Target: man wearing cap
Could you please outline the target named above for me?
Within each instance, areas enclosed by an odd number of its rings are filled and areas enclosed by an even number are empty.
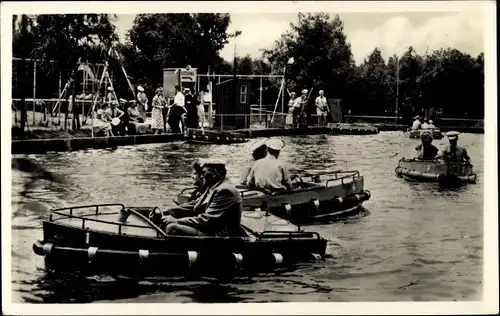
[[[328,105],[326,97],[324,97],[324,92],[325,91],[321,90],[319,92],[319,96],[315,99],[316,110],[318,118],[318,125],[321,126],[326,126],[327,121]]]
[[[197,200],[183,204],[171,209],[166,212],[176,213],[193,214],[187,217],[176,218],[171,215],[162,216],[162,219],[167,235],[200,236],[233,236],[237,235],[241,228],[242,200],[240,194],[236,188],[226,177],[225,163],[221,161],[203,161],[199,164],[203,167],[203,176],[206,188],[202,194]]]
[[[247,178],[247,184],[250,188],[255,187],[271,191],[279,191],[293,188],[292,184],[286,163],[278,158],[281,150],[284,145],[283,141],[280,139],[269,139],[265,144],[267,147],[267,154],[265,158],[256,161],[253,165]]]
[[[452,162],[459,163],[465,162],[470,163],[470,158],[465,148],[461,147],[457,145],[459,132],[451,131],[445,134],[447,135],[449,141],[449,145],[446,146],[439,151],[436,158],[441,158],[448,162]]]
[[[142,86],[138,86],[137,89],[138,92],[137,93],[136,97],[138,104],[138,110],[140,115],[143,119],[145,122],[146,118],[146,113],[148,110],[148,99],[144,91],[144,89]]]
[[[108,115],[109,118],[111,118],[111,132],[113,136],[117,136],[123,133],[124,133],[124,126],[122,121],[121,120],[123,116],[126,113],[120,109],[116,106],[118,102],[112,102],[110,107],[108,107],[105,111]]]
[[[438,148],[431,144],[433,140],[432,133],[426,130],[421,132],[420,136],[421,140],[421,144],[417,145],[415,148],[418,154],[417,158],[423,160],[433,160],[437,154],[438,152]]]
[[[247,178],[250,173],[251,170],[254,163],[259,160],[265,158],[267,154],[267,147],[265,143],[266,143],[267,139],[262,139],[264,140],[258,140],[250,146],[250,151],[252,155],[252,159],[248,162],[246,166],[243,170],[241,174],[240,179],[242,185],[246,185],[247,183]]]
[[[412,130],[419,130],[421,127],[421,123],[420,118],[421,120],[420,116],[417,115],[414,119],[416,120],[414,121],[412,126]]]

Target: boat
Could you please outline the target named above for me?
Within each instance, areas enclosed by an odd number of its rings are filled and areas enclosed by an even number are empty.
[[[251,211],[256,210],[263,211],[289,221],[295,225],[301,225],[328,222],[360,214],[366,211],[362,206],[364,202],[370,199],[371,195],[370,191],[364,189],[364,177],[360,175],[359,171],[340,171],[317,173],[305,173],[296,176],[291,190],[273,192],[257,189],[251,189],[244,186],[237,186],[243,200],[243,209]],[[184,188],[174,200],[178,204],[187,203],[194,188]]]
[[[424,131],[431,131],[433,139],[442,139],[444,136],[438,128],[432,129],[423,129],[413,130],[410,128],[408,128],[407,133],[410,138],[420,138],[421,133]]]
[[[185,139],[188,143],[199,144],[226,144],[243,143],[247,141],[246,137],[242,133],[223,131],[219,131],[200,129],[191,129],[191,128],[186,131]]]
[[[447,162],[443,160],[422,160],[414,158],[408,159],[404,158],[399,160],[398,165],[395,169],[396,174],[406,179],[427,182],[437,182],[444,185],[459,185],[469,183],[475,183],[477,176],[473,171],[473,166],[468,163],[457,163]]]
[[[372,126],[367,124],[355,123],[329,123],[328,126],[330,129],[330,134],[335,135],[363,135],[378,134],[379,130],[376,126]]]
[[[160,228],[161,210],[156,207],[127,207],[122,204],[97,204],[62,208],[51,210],[48,219],[43,221],[43,240],[37,240],[33,245],[33,251],[38,255],[44,257],[46,268],[52,271],[71,271],[93,275],[107,273],[124,276],[144,277],[159,276],[235,276],[279,271],[295,264],[324,259],[327,241],[314,232],[308,232],[274,216],[268,216],[262,211],[245,212],[242,218],[241,231],[234,237],[169,236]]]

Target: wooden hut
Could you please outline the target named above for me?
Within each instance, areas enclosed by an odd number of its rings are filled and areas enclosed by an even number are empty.
[[[249,128],[250,120],[250,91],[252,91],[253,80],[249,79],[231,79],[219,83],[214,86],[213,93],[214,108],[216,111],[215,126],[224,129],[240,129]]]

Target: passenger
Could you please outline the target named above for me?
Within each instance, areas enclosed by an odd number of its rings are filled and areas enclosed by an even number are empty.
[[[248,162],[246,167],[243,170],[241,174],[240,179],[242,185],[246,185],[248,176],[252,167],[255,162],[256,161],[266,157],[267,153],[267,147],[265,143],[268,139],[262,139],[264,140],[259,140],[254,143],[250,148],[250,151],[252,155],[252,159]]]
[[[421,129],[429,129],[428,119],[424,119],[424,123],[421,125]]]
[[[416,120],[414,121],[411,129],[414,130],[418,130],[420,129],[422,124],[421,123],[421,118],[417,115],[414,119]]]
[[[292,182],[285,162],[278,159],[280,151],[284,146],[283,141],[279,139],[269,139],[265,144],[267,147],[267,156],[264,158],[259,160],[254,163],[247,178],[247,184],[250,188],[255,187],[271,191],[278,191],[292,188]]]
[[[446,146],[439,151],[436,158],[441,158],[448,162],[452,162],[459,163],[465,162],[470,163],[470,158],[465,148],[461,147],[457,145],[459,132],[451,131],[445,134],[447,135],[449,141],[449,145]]]
[[[420,144],[414,148],[418,153],[418,154],[417,158],[423,160],[433,160],[437,154],[438,152],[438,148],[431,144],[433,140],[432,134],[431,131],[422,131],[420,135],[421,140],[421,144]]]
[[[189,199],[190,201],[194,201],[201,197],[202,193],[203,193],[205,188],[203,176],[203,169],[200,163],[196,161],[193,165],[192,175],[191,176],[193,180],[193,185],[195,186],[195,190],[191,192],[191,195]]]
[[[240,194],[236,188],[226,177],[225,163],[218,161],[200,163],[203,169],[203,177],[207,188],[199,198],[195,201],[178,206],[177,208],[182,208],[194,214],[200,214],[188,217],[178,218],[168,215],[162,217],[167,235],[200,236],[232,236],[237,235],[240,229],[242,209],[242,200]]]
[[[428,128],[431,129],[436,129],[436,126],[434,125],[432,120],[429,120]]]

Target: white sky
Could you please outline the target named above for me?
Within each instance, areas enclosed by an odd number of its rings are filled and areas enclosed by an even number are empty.
[[[392,54],[402,54],[411,44],[420,54],[424,54],[429,45],[429,52],[441,48],[453,47],[475,56],[483,51],[483,36],[484,30],[483,15],[479,12],[463,11],[461,12],[431,12],[377,13],[340,13],[340,17],[344,22],[344,30],[351,45],[354,57],[358,65],[376,47],[380,48],[385,59]],[[297,13],[285,13],[251,14],[231,13],[231,23],[227,31],[241,30],[242,34],[237,38],[237,56],[243,56],[248,54],[253,57],[261,57],[259,49],[271,47],[274,41],[289,28],[290,22],[297,22]],[[129,14],[120,14],[116,25],[122,41],[127,31],[132,27],[135,15]],[[234,41],[231,41],[221,52],[221,56],[227,60],[233,60]],[[332,17],[336,13],[329,13]]]

